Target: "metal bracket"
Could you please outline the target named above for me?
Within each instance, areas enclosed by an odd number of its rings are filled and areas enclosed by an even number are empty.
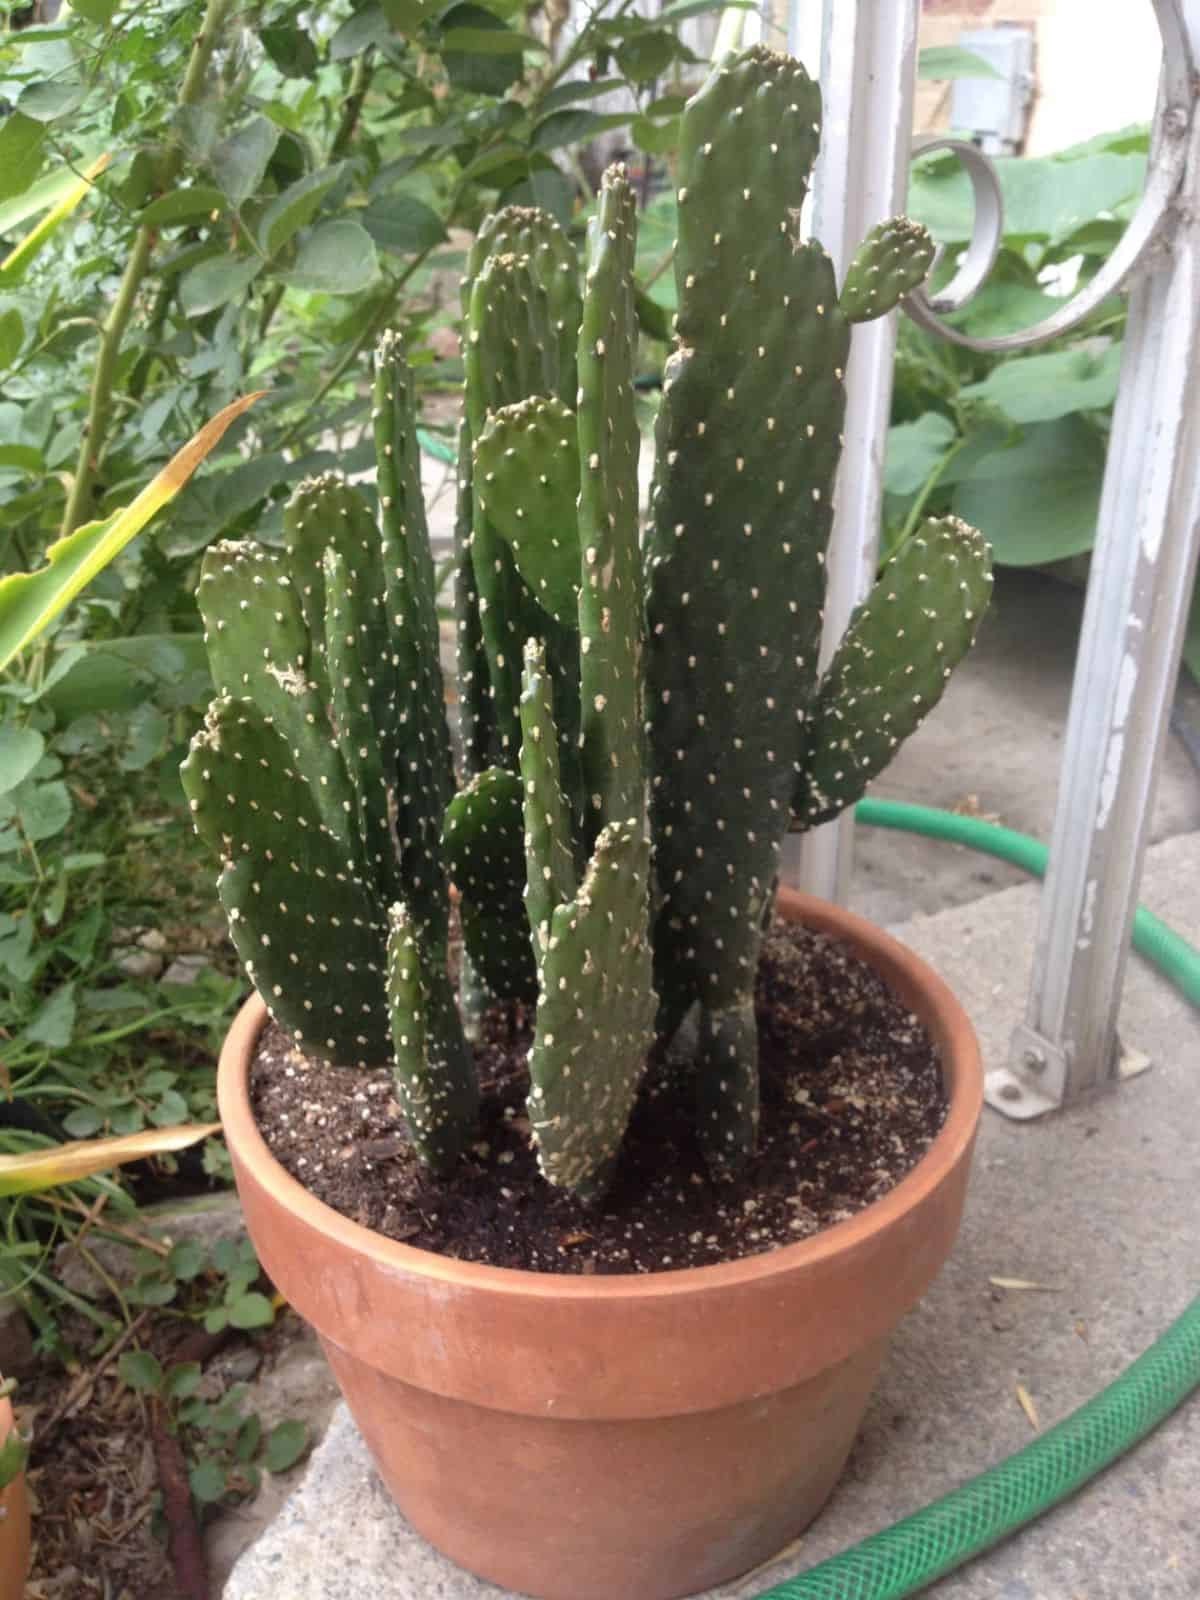
[[[985,1102],[1010,1120],[1029,1121],[1059,1109],[1066,1103],[1076,1103],[1079,1097],[1068,1094],[1071,1078],[1069,1061],[1063,1049],[1024,1023],[1014,1028],[1010,1063],[988,1071],[985,1076]],[[1150,1069],[1153,1061],[1145,1052],[1126,1046],[1114,1038],[1114,1054],[1109,1070],[1092,1088],[1092,1093],[1099,1093],[1116,1081],[1123,1081],[1140,1075]]]

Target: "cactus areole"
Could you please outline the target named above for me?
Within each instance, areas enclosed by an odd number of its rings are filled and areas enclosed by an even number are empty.
[[[756,47],[718,67],[681,115],[675,348],[665,368],[648,528],[639,524],[634,190],[620,166],[604,174],[581,281],[573,248],[555,220],[537,209],[507,208],[481,229],[464,284],[466,379],[460,448],[456,576],[461,762],[457,774],[444,709],[434,568],[421,493],[413,381],[399,336],[385,333],[374,356],[378,507],[335,476],[303,482],[287,510],[283,548],[221,542],[205,554],[199,596],[217,696],[181,770],[195,825],[221,858],[219,891],[240,957],[271,1013],[306,1053],[347,1066],[388,1064],[420,1159],[445,1172],[476,1137],[478,1089],[469,1041],[480,997],[537,1004],[527,1113],[545,1179],[589,1196],[604,1193],[649,1055],[690,1019],[697,1130],[713,1171],[735,1170],[754,1152],[759,1096],[753,985],[785,833],[827,821],[853,802],[939,697],[988,600],[990,559],[980,535],[953,519],[927,522],[885,565],[824,674],[817,658],[852,323],[885,314],[926,275],[933,253],[927,233],[903,218],[874,229],[839,286],[829,257],[798,221],[819,142],[820,90],[795,61]],[[457,893],[470,993],[456,994],[447,971],[452,884]]]

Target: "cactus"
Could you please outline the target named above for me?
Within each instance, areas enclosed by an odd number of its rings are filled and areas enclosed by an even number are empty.
[[[954,521],[926,523],[886,564],[821,678],[816,660],[852,323],[888,311],[927,271],[932,248],[924,231],[900,218],[873,231],[838,290],[829,257],[798,225],[819,138],[820,93],[799,65],[758,46],[723,64],[686,106],[681,124],[676,344],[665,372],[649,530],[639,553],[634,195],[620,167],[605,173],[590,231],[582,301],[575,253],[561,227],[535,209],[507,208],[480,228],[464,281],[466,389],[460,437],[456,545],[462,787],[455,793],[439,663],[433,568],[420,494],[412,376],[392,335],[376,351],[373,417],[378,468],[378,512],[332,477],[302,484],[285,516],[285,551],[219,545],[205,558],[200,598],[218,695],[183,769],[196,826],[221,859],[220,891],[240,954],[275,1014],[303,1045],[344,1063],[390,1060],[417,1154],[440,1172],[474,1139],[477,1086],[467,1039],[477,1037],[483,995],[536,1004],[528,1106],[541,1169],[548,1180],[595,1200],[610,1180],[653,1040],[664,1046],[691,1009],[698,1136],[717,1175],[735,1169],[753,1151],[759,1098],[753,988],[785,831],[822,823],[853,801],[940,694],[986,603],[990,563],[980,537]],[[457,890],[464,947],[461,1015],[447,974],[450,882]]]
[[[625,1131],[653,1034],[656,999],[649,980],[648,898],[649,843],[640,822],[609,823],[599,834],[586,876],[575,897],[553,910],[542,966],[536,1033],[530,1056],[530,1114],[542,1172],[551,1183],[574,1189],[587,1199],[603,1193]]]
[[[285,741],[254,700],[220,696],[214,701],[182,767],[183,784],[197,829],[223,861],[218,887],[238,955],[272,1013],[302,1045],[321,1057],[366,1065],[388,1058],[389,1038],[380,985],[386,949],[386,922],[364,876],[347,860],[346,846],[323,824],[318,790],[296,766]]]
[[[851,322],[868,321],[884,315],[923,282],[933,263],[935,251],[932,240],[924,227],[904,217],[894,217],[881,222],[872,230],[859,248],[848,270],[840,296],[842,314]]]
[[[537,396],[491,413],[474,447],[479,506],[497,532],[507,541],[520,576],[540,606],[562,625],[576,627],[580,584],[580,561],[576,506],[581,488],[575,414],[557,399]]]
[[[524,687],[521,702],[524,849],[527,866],[524,899],[535,958],[539,972],[549,940],[550,919],[556,908],[574,896],[577,880],[572,820],[562,788],[557,754],[558,740],[542,642],[532,639],[526,643]]]
[[[398,1096],[414,1145],[422,1159],[436,1171],[448,1171],[472,1135],[478,1099],[472,1061],[459,1025],[453,992],[444,971],[431,966],[420,944],[420,931],[402,901],[389,907],[386,992]]]
[[[522,912],[526,857],[522,848],[522,804],[520,779],[502,768],[488,768],[453,798],[446,812],[442,840],[448,872],[460,895],[460,912],[465,950],[477,975],[493,994],[532,1000],[535,990],[533,950]]]
[[[638,341],[632,270],[636,247],[636,208],[633,190],[621,168],[610,168],[603,180],[596,216],[589,228],[589,262],[579,348],[578,438],[581,485],[578,510],[582,573],[579,603],[581,738],[589,830],[644,816],[645,805],[642,663],[644,624],[638,536],[638,436],[632,379]]]
[[[862,796],[868,783],[885,768],[901,741],[913,732],[939,698],[953,665],[968,651],[988,602],[992,576],[989,550],[978,532],[955,518],[928,521],[886,562],[868,599],[857,608],[826,671],[805,720],[800,775],[793,799],[794,825],[804,830],[833,819]]]
[[[816,688],[825,553],[832,517],[851,320],[887,307],[884,287],[872,288],[886,264],[888,292],[928,260],[927,236],[910,223],[877,229],[839,301],[832,265],[818,243],[800,236],[800,210],[819,139],[820,92],[799,65],[758,47],[717,70],[683,113],[679,163],[678,352],[669,360],[659,421],[648,556],[648,712],[652,757],[651,815],[660,906],[653,940],[665,1035],[697,1001],[701,1011],[695,1080],[699,1134],[714,1169],[735,1168],[752,1152],[759,1107],[753,989],[763,925],[794,800],[805,788],[805,719]]]
[[[653,757],[652,821],[661,904],[654,952],[666,1019],[675,1020],[697,999],[706,1016],[696,1077],[701,1138],[713,1164],[736,1163],[753,1148],[758,1106],[753,991],[763,916],[771,898],[795,777],[797,710],[807,702],[815,679],[824,553],[832,520],[832,489],[839,451],[849,330],[838,304],[832,265],[818,244],[798,237],[798,212],[818,145],[819,91],[799,65],[758,49],[715,74],[683,113],[679,162],[678,351],[668,364],[659,421],[648,552],[649,615],[648,710]]]

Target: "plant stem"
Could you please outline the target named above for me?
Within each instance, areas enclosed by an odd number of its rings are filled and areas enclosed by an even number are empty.
[[[103,324],[90,393],[88,414],[82,434],[76,468],[61,527],[61,537],[66,537],[85,520],[91,508],[95,476],[103,450],[112,408],[112,387],[121,344],[142,283],[148,270],[156,233],[153,228],[144,226],[138,230],[115,302]],[[196,37],[178,100],[180,108],[196,103],[203,93],[209,64],[234,0],[208,0],[203,23]],[[167,158],[163,179],[164,190],[171,188],[182,164],[182,151],[177,145]]]
[[[968,442],[969,435],[962,435],[941,458],[922,486],[910,509],[898,539],[887,555],[888,560],[893,559],[915,534],[919,526],[927,502],[949,465]]]
[[[273,447],[278,450],[287,449],[303,431],[307,416],[317,408],[370,341],[377,335],[394,311],[396,298],[403,287],[419,269],[437,246],[431,245],[412,258],[400,274],[391,281],[390,290],[322,382],[304,412]],[[453,225],[457,204],[457,199],[452,206],[446,220],[447,230]]]
[[[329,158],[331,163],[340,159],[346,152],[353,138],[374,70],[374,63],[371,57],[371,52],[369,48],[356,58],[348,87],[348,94],[338,129],[331,144]]]
[[[337,131],[330,147],[328,160],[331,165],[344,155],[352,142],[374,69],[369,48],[356,58],[348,86],[347,97]],[[286,290],[286,285],[282,282],[275,285],[264,300],[259,319],[258,337],[260,341],[265,337]]]

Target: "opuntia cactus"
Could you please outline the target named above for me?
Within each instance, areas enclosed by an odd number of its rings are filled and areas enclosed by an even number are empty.
[[[852,323],[889,311],[926,274],[933,250],[925,230],[901,218],[874,229],[838,290],[830,260],[798,224],[819,137],[820,92],[797,63],[758,47],[726,62],[687,105],[681,120],[676,346],[665,373],[649,528],[639,549],[634,192],[621,168],[606,172],[590,228],[583,286],[567,234],[541,211],[509,207],[485,223],[470,254],[464,286],[466,378],[460,445],[456,543],[461,787],[455,788],[440,671],[434,571],[420,495],[412,382],[398,339],[386,335],[376,354],[374,409],[379,504],[332,477],[302,484],[285,516],[285,550],[219,544],[205,557],[200,596],[218,697],[183,769],[197,828],[222,858],[220,889],[240,955],[276,1018],[310,1051],[345,1063],[390,1061],[418,1155],[443,1170],[475,1136],[477,1086],[469,1046],[480,995],[536,1005],[528,1113],[545,1178],[595,1198],[610,1180],[652,1043],[666,1044],[694,1010],[696,1126],[715,1173],[732,1170],[752,1153],[759,1107],[753,986],[785,832],[822,823],[853,802],[939,696],[949,671],[971,643],[991,577],[982,539],[954,519],[925,523],[885,566],[822,676],[816,662]],[[447,973],[451,883],[464,941],[461,1011]]]

